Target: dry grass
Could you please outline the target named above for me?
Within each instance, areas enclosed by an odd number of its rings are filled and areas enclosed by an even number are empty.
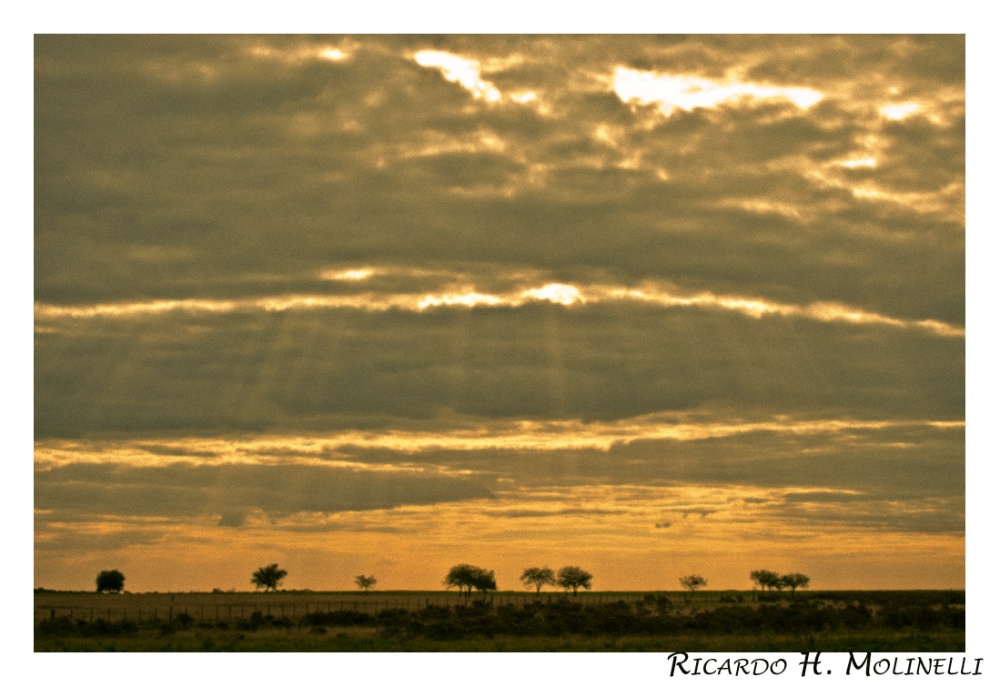
[[[428,605],[445,606],[464,605],[468,601],[456,592],[420,592],[398,591],[344,592],[283,591],[277,592],[208,592],[99,594],[95,592],[45,592],[34,594],[35,622],[65,616],[89,621],[101,618],[113,623],[125,620],[140,621],[153,619],[164,620],[185,613],[195,619],[208,621],[244,619],[256,612],[277,617],[299,618],[307,613],[352,610],[371,613],[391,608],[417,610]],[[568,596],[560,592],[543,593],[501,592],[491,595],[494,605],[512,604],[523,605],[537,601],[556,600]],[[574,601],[586,604],[623,600],[631,603],[644,597],[646,593],[597,592],[579,594]],[[702,607],[718,605],[719,593],[703,593],[695,596],[695,606]],[[687,593],[654,592],[659,595],[667,595],[676,604],[683,604]],[[473,601],[482,595],[473,595]]]

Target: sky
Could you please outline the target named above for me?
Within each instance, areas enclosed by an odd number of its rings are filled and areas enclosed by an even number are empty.
[[[99,569],[118,568],[131,591],[249,590],[252,570],[277,561],[290,589],[350,589],[357,574],[376,575],[379,589],[439,589],[450,566],[463,562],[495,570],[499,589],[519,589],[525,567],[577,565],[593,573],[595,590],[681,590],[678,577],[701,573],[713,589],[749,589],[752,569],[806,573],[816,589],[965,587],[965,281],[965,43],[962,35],[352,35],[37,35],[34,44],[34,586],[89,590]]]

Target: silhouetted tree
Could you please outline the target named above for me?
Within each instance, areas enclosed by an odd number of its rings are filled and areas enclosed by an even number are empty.
[[[461,564],[452,567],[443,582],[446,587],[458,587],[460,594],[465,592],[467,596],[471,596],[471,592],[473,588],[482,589],[481,585],[489,585],[488,579],[492,579],[493,573],[469,564]],[[495,580],[493,583],[495,590]]]
[[[544,586],[548,585],[555,586],[556,584],[555,574],[550,568],[546,567],[541,568],[533,567],[525,570],[520,579],[526,587],[534,586],[536,589],[536,595],[540,594],[540,589]]]
[[[493,570],[487,571],[483,569],[478,569],[472,582],[472,586],[478,590],[483,592],[485,597],[488,591],[496,591],[497,587],[495,579],[495,575]]]
[[[682,577],[679,580],[682,586],[686,587],[692,594],[700,587],[707,586],[708,582],[706,579],[699,575],[695,574]]]
[[[373,576],[358,575],[355,579],[355,583],[358,587],[366,592],[377,583],[377,579]]]
[[[791,588],[793,595],[797,587],[807,588],[811,578],[801,573],[790,573],[785,575],[781,576],[780,580],[784,586]]]
[[[762,591],[768,589],[777,588],[780,582],[780,576],[776,573],[771,571],[760,569],[762,570],[756,570],[750,573],[750,577],[756,585],[758,585]]]
[[[268,566],[260,568],[252,574],[251,582],[259,589],[263,588],[267,591],[275,591],[280,584],[283,578],[287,575],[287,571],[278,567],[278,564],[275,563]]]
[[[96,579],[97,593],[107,592],[119,592],[123,591],[125,578],[124,574],[116,569],[112,570],[106,570],[99,572]]]
[[[557,576],[557,584],[567,590],[572,589],[575,597],[579,588],[591,589],[592,575],[576,566],[566,566],[559,570]]]

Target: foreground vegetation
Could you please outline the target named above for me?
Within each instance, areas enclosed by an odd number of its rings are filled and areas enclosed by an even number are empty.
[[[309,612],[295,619],[254,612],[247,619],[203,621],[183,612],[166,620],[112,622],[62,616],[41,621],[35,628],[35,651],[755,651],[964,651],[964,592],[817,592],[788,595],[763,594],[756,598],[721,595],[712,603],[698,603],[664,595],[648,595],[631,603],[623,601],[583,604],[563,596],[519,605],[478,600],[465,605],[430,605],[419,609],[389,608],[373,613],[345,610]]]

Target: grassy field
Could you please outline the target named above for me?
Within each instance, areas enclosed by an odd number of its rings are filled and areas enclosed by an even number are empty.
[[[97,594],[93,592],[67,592],[43,591],[34,594],[35,623],[64,616],[90,621],[102,619],[110,622],[158,620],[167,620],[184,613],[200,621],[240,620],[249,618],[254,612],[295,619],[313,612],[329,612],[341,610],[375,613],[388,609],[404,609],[414,611],[431,606],[448,606],[465,605],[470,601],[456,592],[426,591],[315,592],[311,591],[247,592],[214,592]],[[566,598],[564,593],[497,592],[489,596],[495,606],[508,605],[524,606],[540,599],[545,602]],[[633,603],[650,594],[645,592],[589,592],[578,594],[576,601],[589,605],[619,601]],[[698,605],[712,605],[720,595],[702,593],[694,598]],[[687,595],[679,592],[653,592],[652,594],[677,599]],[[471,600],[481,599],[482,594],[475,594]]]
[[[964,592],[812,592],[758,596],[748,592],[652,593],[589,593],[581,595],[501,593],[464,599],[456,593],[408,592],[330,593],[317,592],[142,594],[100,595],[92,593],[35,592],[35,651],[461,651],[656,651],[796,652],[801,651],[964,651]]]
[[[557,637],[476,637],[467,639],[435,640],[419,637],[414,638],[382,637],[374,630],[360,631],[349,629],[320,634],[296,628],[248,633],[231,631],[197,629],[164,636],[151,630],[131,637],[58,637],[36,638],[35,650],[41,652],[339,652],[672,652],[793,652],[810,651],[843,652],[851,651],[908,652],[964,651],[964,634],[951,632],[902,633],[892,632],[846,632],[804,637],[790,634],[760,635],[716,635],[690,634],[667,637],[649,636],[603,636],[569,635]]]

